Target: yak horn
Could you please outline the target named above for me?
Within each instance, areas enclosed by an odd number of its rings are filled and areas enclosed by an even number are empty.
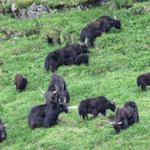
[[[112,121],[114,122],[109,121],[110,124],[114,125],[114,124],[118,125],[122,124],[122,122],[118,122]]]
[[[117,20],[117,17],[115,15],[114,19]]]
[[[59,99],[59,104],[62,104],[64,103],[61,103],[60,98]]]
[[[7,127],[8,125],[9,124],[5,124],[4,127]]]
[[[66,103],[66,100],[67,102],[65,95],[64,97],[64,103]]]
[[[69,109],[77,109],[79,107],[77,106],[69,106]]]
[[[55,94],[57,93],[57,90],[56,90],[51,93]]]
[[[43,94],[45,94],[45,92],[41,90],[39,91]]]
[[[119,122],[115,124],[120,124],[118,125],[122,124],[122,122]]]
[[[85,38],[85,42],[83,43],[87,44],[88,42],[88,38]]]
[[[115,101],[108,101],[112,104],[115,104]]]
[[[114,124],[117,122],[113,121],[109,121],[109,123],[113,125]]]
[[[56,85],[54,85],[56,89],[57,90],[53,91],[53,94],[56,94],[58,89]]]
[[[80,42],[80,45],[85,45],[85,43]]]
[[[113,102],[116,102],[116,99],[114,99]]]

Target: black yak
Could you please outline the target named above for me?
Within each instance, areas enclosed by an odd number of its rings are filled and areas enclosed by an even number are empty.
[[[87,66],[88,62],[88,58],[87,53],[88,53],[88,49],[86,45],[74,44],[70,45],[69,45],[63,48],[55,50],[56,51],[51,52],[46,56],[45,61],[45,68],[48,72],[49,69],[53,72],[57,70],[59,66],[64,65],[70,65],[77,64],[75,65],[86,64]],[[80,57],[78,56],[83,55]],[[83,56],[84,55],[86,56]]]
[[[125,103],[124,107],[120,108],[118,108],[116,114],[115,121],[111,122],[112,126],[113,124],[113,128],[114,128],[116,133],[119,133],[122,129],[126,129],[131,125],[132,125],[137,122],[139,122],[139,118],[138,109],[136,103],[133,101],[129,101]]]
[[[137,77],[137,86],[140,86],[142,91],[146,91],[146,87],[149,85],[150,87],[150,73],[144,73],[146,74],[142,74]]]
[[[46,103],[48,103],[52,101],[58,103],[62,104],[63,103],[68,103],[70,99],[69,91],[68,91],[66,83],[64,79],[62,78],[64,77],[62,77],[55,73],[56,74],[52,74],[52,77],[48,88],[44,95],[46,100]]]
[[[15,80],[16,90],[17,90],[21,92],[23,89],[24,91],[28,82],[26,78],[20,74],[18,74],[15,76]]]
[[[87,119],[86,118],[88,119],[88,114],[93,114],[93,117],[95,117],[100,113],[105,116],[106,114],[106,110],[109,109],[112,111],[115,111],[116,105],[112,102],[108,100],[107,99],[107,98],[103,96],[98,96],[100,97],[93,98],[89,98],[85,100],[83,100],[80,102],[79,109],[78,108],[79,115],[83,117],[83,119]]]
[[[7,137],[6,127],[7,125],[3,123],[1,119],[0,120],[0,142],[4,141]]]
[[[110,18],[112,17],[107,16],[103,16],[99,18],[93,22],[89,24],[85,27],[82,30],[80,34],[80,41],[83,43],[87,44],[88,41],[88,44],[92,47],[94,47],[94,42],[96,38],[96,37],[101,36],[102,33],[110,31],[111,28],[114,27],[117,29],[121,29],[121,24],[120,20],[114,19]]]
[[[28,123],[30,128],[34,129],[39,127],[43,127],[47,128],[52,126],[56,124],[58,119],[59,114],[62,112],[68,113],[68,108],[67,104],[59,104],[51,102],[49,104],[45,104],[36,106],[32,108],[28,117]]]

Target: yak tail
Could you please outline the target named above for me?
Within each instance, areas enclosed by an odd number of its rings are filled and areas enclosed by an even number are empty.
[[[80,116],[85,116],[87,113],[87,107],[85,102],[80,102],[80,103],[79,107],[78,112]]]
[[[50,64],[51,58],[51,53],[50,53],[46,56],[45,61],[45,62],[44,66],[47,72],[50,68]]]
[[[137,80],[137,85],[138,87],[142,84],[141,83],[139,79],[138,77]]]
[[[85,29],[83,29],[80,34],[80,40],[83,44],[85,41],[85,37],[86,39],[85,33]]]

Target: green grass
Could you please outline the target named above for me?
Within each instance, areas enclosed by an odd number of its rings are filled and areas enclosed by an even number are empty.
[[[0,66],[0,116],[8,125],[7,131],[8,135],[7,140],[0,144],[0,150],[121,150],[146,150],[150,149],[150,116],[150,90],[143,93],[136,87],[136,78],[140,73],[149,72],[150,68],[150,19],[150,13],[145,13],[134,17],[133,8],[109,11],[108,6],[103,6],[84,11],[79,11],[75,10],[62,13],[50,14],[45,15],[37,19],[29,20],[17,20],[13,19],[8,16],[0,16],[0,28],[4,27],[13,31],[22,32],[33,30],[34,24],[36,23],[35,29],[39,29],[39,33],[28,37],[24,36],[8,40],[0,40],[0,61],[3,61],[3,65]],[[107,118],[112,112],[108,111],[107,117],[101,117],[87,121],[80,119],[76,110],[71,111],[69,114],[60,114],[58,125],[48,129],[39,128],[32,131],[28,126],[27,121],[28,114],[32,106],[40,104],[44,102],[44,98],[40,93],[40,89],[46,90],[51,76],[51,72],[46,72],[43,67],[45,57],[49,52],[61,47],[70,42],[78,42],[81,29],[88,23],[103,15],[118,16],[122,23],[122,31],[117,31],[112,29],[110,33],[104,34],[95,41],[96,48],[90,49],[90,66],[63,66],[58,69],[58,74],[62,75],[66,81],[71,96],[70,105],[78,105],[81,100],[90,97],[104,95],[109,99],[116,100],[117,106],[122,106],[128,100],[135,100],[139,108],[140,119],[140,123],[133,125],[127,130],[122,132],[116,136],[113,129],[108,123]],[[20,93],[15,90],[14,82],[14,78],[17,72],[24,74],[28,78],[29,83],[25,92]],[[62,45],[49,46],[46,42],[45,35],[57,32],[57,29],[61,31],[58,36],[62,36]],[[136,7],[141,5],[150,6],[149,2],[145,3],[136,3]],[[67,35],[72,37],[72,40],[68,39]]]

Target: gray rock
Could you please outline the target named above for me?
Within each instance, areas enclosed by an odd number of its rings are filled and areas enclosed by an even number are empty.
[[[27,19],[27,10],[23,8],[24,9],[20,9],[19,12],[18,16],[19,15],[18,17],[22,19]]]
[[[37,11],[43,13],[47,13],[48,11],[48,10],[45,6],[41,5],[40,4],[37,8]]]
[[[41,13],[35,11],[29,10],[27,10],[27,18],[32,19],[30,18],[35,18],[39,17]]]
[[[37,11],[37,6],[34,2],[32,5],[28,7],[28,10]]]

